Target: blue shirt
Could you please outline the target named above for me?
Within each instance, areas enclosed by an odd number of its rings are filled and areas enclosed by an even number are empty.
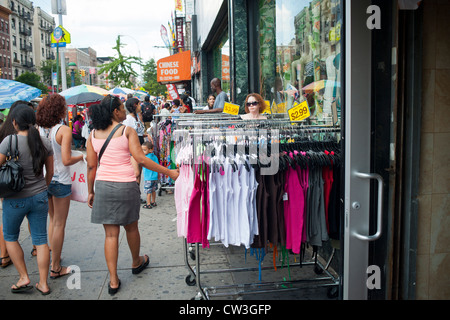
[[[158,172],[155,172],[148,169],[144,167],[143,169],[144,177],[144,181],[157,181],[158,179]],[[158,163],[159,162],[157,157],[154,153],[150,153],[146,155],[146,157],[152,160],[156,163]]]

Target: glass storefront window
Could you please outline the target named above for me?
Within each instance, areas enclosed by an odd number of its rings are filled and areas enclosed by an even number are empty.
[[[284,113],[298,103],[306,100],[311,111],[311,116],[309,120],[312,124],[338,124],[340,117],[340,107],[341,33],[342,17],[340,0],[260,0],[260,46],[261,94],[272,103],[272,113]]]

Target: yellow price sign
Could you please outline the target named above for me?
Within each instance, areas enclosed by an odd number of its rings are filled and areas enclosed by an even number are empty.
[[[225,103],[224,105],[223,112],[232,115],[237,115],[239,114],[240,106],[238,105],[233,104],[229,103]]]
[[[271,114],[271,108],[270,101],[265,101],[265,104],[266,106],[262,113],[265,114]]]
[[[310,117],[311,115],[308,105],[306,100],[302,102],[302,103],[294,105],[295,106],[288,111],[289,115],[291,121],[299,121],[304,120]]]

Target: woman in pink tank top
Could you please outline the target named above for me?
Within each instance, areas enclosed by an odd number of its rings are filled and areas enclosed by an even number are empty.
[[[105,232],[105,257],[110,275],[110,281],[108,289],[109,294],[114,295],[119,289],[121,284],[117,273],[117,267],[120,226],[124,226],[127,236],[128,243],[132,257],[132,274],[138,274],[149,265],[149,256],[140,256],[140,236],[138,225],[140,206],[140,191],[136,179],[135,172],[131,163],[131,155],[137,163],[150,170],[167,175],[175,181],[179,174],[179,170],[170,170],[154,162],[143,153],[136,131],[132,128],[121,125],[126,116],[124,105],[118,97],[110,95],[102,100],[100,104],[91,106],[89,111],[94,129],[87,142],[88,206],[92,208],[91,223],[103,224]],[[118,129],[112,137],[100,160],[98,159],[101,150],[108,137],[117,127]]]

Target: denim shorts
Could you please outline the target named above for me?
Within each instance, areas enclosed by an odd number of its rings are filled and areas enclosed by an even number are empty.
[[[146,194],[150,194],[157,191],[158,189],[158,182],[157,180],[153,181],[149,181],[147,179],[144,183],[144,193]]]
[[[5,241],[10,242],[18,242],[21,225],[26,216],[29,222],[32,241],[33,245],[40,245],[47,244],[47,227],[48,205],[48,199],[47,190],[31,197],[16,199],[11,199],[5,198],[3,201],[3,232]]]
[[[70,196],[72,193],[71,189],[71,185],[62,184],[56,181],[52,181],[48,187],[48,196],[50,197],[52,196],[56,198],[64,198]]]

